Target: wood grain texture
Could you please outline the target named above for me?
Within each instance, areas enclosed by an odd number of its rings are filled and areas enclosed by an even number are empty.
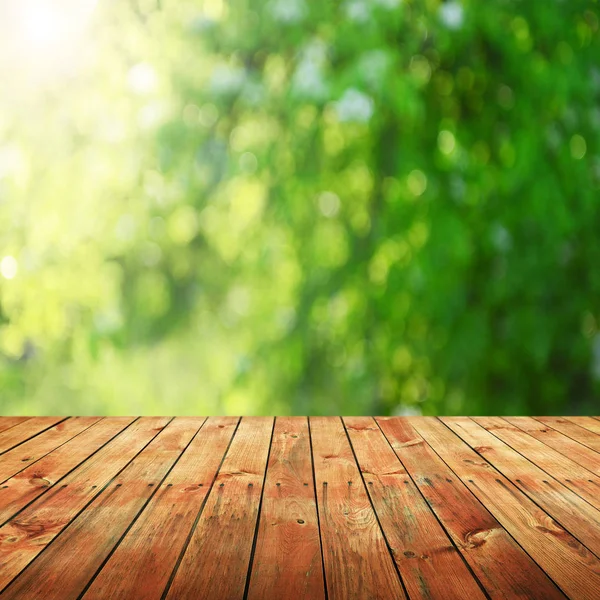
[[[414,418],[376,418],[376,420],[397,454],[428,503],[448,532],[491,598],[496,599],[531,598],[540,600],[565,597],[552,582],[504,529],[496,519],[429,445],[413,426]]]
[[[593,417],[496,418],[492,417],[249,417],[149,417],[0,417],[0,586],[0,599],[21,600],[406,600],[515,600],[599,600],[600,592],[600,487],[598,473],[600,419]]]
[[[61,422],[5,453],[0,460],[0,483],[13,476],[33,464],[43,456],[54,450],[101,419],[97,417],[74,417]]]
[[[503,419],[514,425],[534,438],[559,452],[596,475],[600,475],[600,454],[554,429],[530,417],[507,417]]]
[[[212,417],[207,420],[132,527],[84,595],[85,600],[115,598],[126,600],[160,600],[189,534],[206,498],[239,421],[238,417]]]
[[[595,451],[600,453],[600,436],[577,424],[563,417],[536,417],[536,420],[562,433],[572,439],[582,444]]]
[[[86,508],[70,525],[25,571],[18,579],[4,591],[2,597],[8,600],[17,600],[25,598],[42,598],[46,600],[76,600],[97,570],[155,491],[164,477],[203,423],[205,418],[176,418],[163,429],[118,475]]]
[[[366,598],[375,599],[397,599],[406,597],[393,560],[365,489],[344,428],[340,418],[311,417],[310,421],[316,486],[325,572],[329,600]]]
[[[28,420],[31,417],[0,417],[0,433]]]
[[[414,418],[413,424],[420,434],[425,436],[428,443],[490,511],[501,524],[568,596],[592,600],[600,595],[600,560],[545,512],[515,487],[511,482],[492,467],[441,422],[434,418]]]
[[[67,474],[133,422],[133,417],[110,417],[103,419],[73,439],[66,443],[6,481],[0,487],[0,526],[31,502],[44,493],[63,477]]]
[[[481,599],[485,598],[478,584],[435,516],[375,422],[371,417],[344,417],[344,422],[369,494],[385,535],[401,574],[410,599]]]
[[[171,600],[202,598],[214,600],[232,600],[243,598],[254,539],[274,420],[270,417],[245,417],[241,421],[190,540],[166,597]]]
[[[0,590],[4,589],[78,514],[167,424],[170,419],[158,417],[140,419],[115,438],[106,446],[61,480],[61,484],[48,491],[0,528]]]
[[[517,427],[498,417],[475,417],[474,420],[497,437],[505,442],[547,473],[580,496],[597,509],[600,509],[600,478],[584,467],[526,433]]]
[[[600,556],[600,512],[576,494],[550,477],[538,467],[469,418],[456,417],[441,419],[450,429],[499,471],[579,540],[598,556]]]
[[[0,433],[0,454],[1,454],[37,435],[41,432],[49,428],[66,419],[66,417],[33,417],[25,420],[6,429]]]
[[[584,416],[585,417],[564,417],[564,419],[590,431],[600,436],[600,422],[597,418]]]
[[[248,600],[257,600],[269,598],[287,598],[317,600],[325,598],[321,551],[312,468],[308,422],[307,417],[280,417],[276,420],[264,488],[260,524],[251,572]]]

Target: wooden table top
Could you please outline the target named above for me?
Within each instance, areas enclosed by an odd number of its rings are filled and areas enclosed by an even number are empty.
[[[596,417],[481,418],[387,417],[208,417],[106,417],[0,417],[0,599],[262,599],[409,599],[564,598],[598,600],[600,596],[600,419]]]

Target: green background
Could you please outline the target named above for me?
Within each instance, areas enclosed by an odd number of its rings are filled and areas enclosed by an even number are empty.
[[[12,12],[0,20],[0,408],[2,414],[506,414],[599,413],[600,374],[600,50],[598,2],[538,0],[520,1],[354,0],[333,3],[302,0],[136,0],[99,2],[77,34],[56,35],[48,21],[32,24],[34,45],[17,36]],[[64,19],[64,6],[53,18]]]

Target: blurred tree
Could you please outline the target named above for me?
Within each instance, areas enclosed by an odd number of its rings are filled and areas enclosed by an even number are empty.
[[[370,0],[318,3],[301,0],[132,0],[125,2],[10,0],[0,8],[0,75],[5,83],[0,101],[0,381],[3,413],[100,413],[495,414],[596,412],[600,376],[600,237],[600,125],[599,12],[597,2]]]

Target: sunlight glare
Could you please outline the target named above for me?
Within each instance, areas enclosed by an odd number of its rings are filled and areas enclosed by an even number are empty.
[[[0,44],[5,52],[4,58],[10,60],[10,66],[14,69],[27,68],[48,75],[49,71],[69,69],[77,59],[79,42],[82,38],[98,0],[7,0],[0,12]]]

